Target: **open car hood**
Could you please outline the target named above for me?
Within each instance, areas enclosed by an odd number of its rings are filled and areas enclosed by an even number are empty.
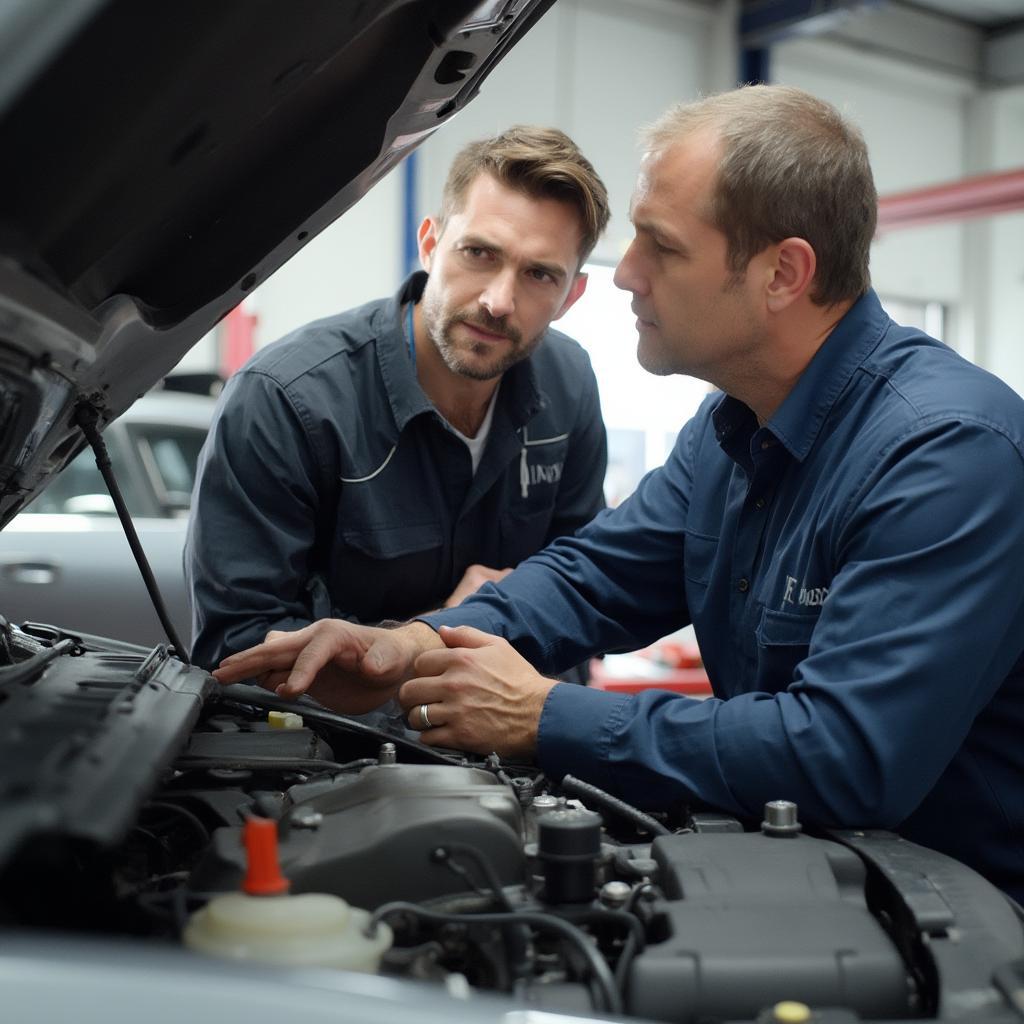
[[[473,96],[490,70],[555,0],[319,0],[141,3],[136,0],[15,0],[0,13],[0,138],[5,156],[0,174],[0,527],[11,519],[85,444],[74,418],[82,400],[98,407],[101,428],[168,372],[203,334]]]

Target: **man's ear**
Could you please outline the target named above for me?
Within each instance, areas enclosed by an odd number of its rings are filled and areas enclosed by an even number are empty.
[[[556,314],[552,319],[556,320],[562,317],[576,302],[583,294],[587,286],[588,275],[584,273],[579,273],[575,277],[571,285],[567,296],[562,305]]]
[[[436,218],[428,216],[421,223],[417,231],[418,253],[422,268],[429,272],[432,255],[438,243],[442,229]]]
[[[772,247],[774,256],[766,289],[766,301],[770,312],[780,312],[805,294],[813,283],[816,271],[816,255],[810,243],[799,237],[791,237],[783,240]]]

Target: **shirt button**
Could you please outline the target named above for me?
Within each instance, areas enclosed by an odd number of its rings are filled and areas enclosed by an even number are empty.
[[[744,577],[739,580],[737,585],[738,589],[742,593],[746,593],[749,589],[750,584],[748,579]]]
[[[754,503],[754,509],[760,510],[764,508],[767,503],[765,497],[759,497]]]
[[[766,439],[761,441],[761,450],[766,450],[770,448],[774,443],[773,439]]]

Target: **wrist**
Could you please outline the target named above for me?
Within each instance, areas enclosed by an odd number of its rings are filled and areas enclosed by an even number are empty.
[[[431,625],[422,621],[414,621],[401,625],[403,637],[417,648],[417,653],[445,646],[438,633]]]

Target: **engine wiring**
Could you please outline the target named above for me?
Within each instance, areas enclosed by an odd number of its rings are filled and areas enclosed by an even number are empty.
[[[469,844],[450,842],[433,850],[431,858],[435,863],[442,863],[459,876],[476,892],[488,892],[493,898],[494,902],[507,912],[513,912],[513,907],[493,867],[479,850]],[[470,859],[488,882],[486,890],[477,885],[463,866],[458,863],[456,858],[461,856]]]
[[[298,713],[307,721],[380,742],[390,742],[401,748],[408,754],[413,754],[416,760],[445,765],[463,766],[468,762],[465,757],[446,754],[407,736],[383,730],[332,711],[308,699],[287,700],[253,685],[243,684],[232,684],[221,691],[218,698],[220,705],[225,708],[243,711],[250,714],[257,710],[283,710]]]
[[[51,647],[37,653],[18,663],[0,667],[0,685],[13,685],[29,683],[36,678],[48,664],[65,654],[70,654],[77,646],[74,641],[67,639],[58,642]]]
[[[366,930],[368,935],[376,934],[377,925],[393,915],[405,914],[412,918],[442,925],[530,925],[539,931],[553,932],[568,943],[581,954],[602,997],[603,1010],[611,1014],[621,1014],[623,1010],[621,997],[611,970],[585,932],[559,917],[549,914],[526,910],[477,914],[444,913],[427,909],[415,903],[400,901],[382,905],[373,913]]]

